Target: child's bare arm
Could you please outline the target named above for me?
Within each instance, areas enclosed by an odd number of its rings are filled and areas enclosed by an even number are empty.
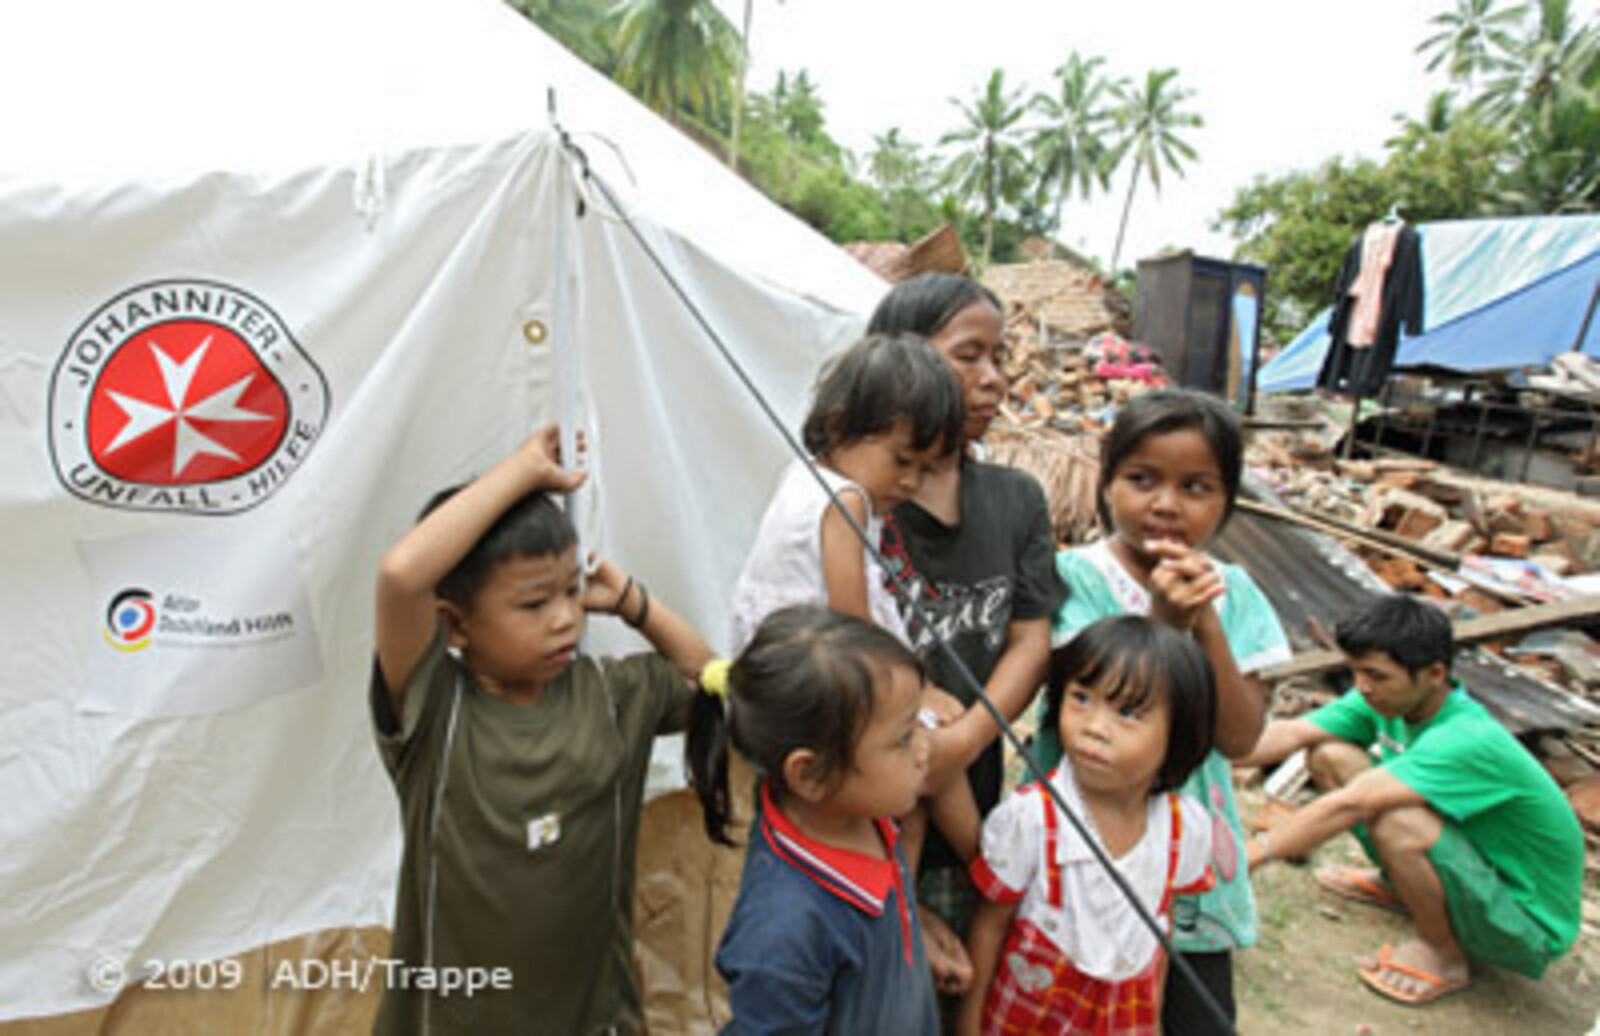
[[[397,708],[403,705],[404,687],[434,634],[437,621],[435,587],[510,506],[527,494],[539,490],[566,493],[584,482],[584,471],[567,471],[558,465],[557,429],[552,424],[533,434],[516,450],[424,518],[389,549],[382,561],[377,581],[375,645],[380,671]]]
[[[1014,721],[1034,698],[1044,677],[1050,654],[1049,619],[1012,620],[1008,625],[1006,645],[991,674],[984,691],[1008,721]],[[941,732],[930,759],[929,770],[936,783],[943,775],[969,768],[1001,732],[988,709],[977,701]]]
[[[956,1032],[962,1036],[977,1036],[981,1026],[983,1005],[997,970],[1001,951],[1019,904],[1004,905],[981,899],[977,906],[970,926],[967,947],[973,970],[972,982],[962,1002]]]
[[[1216,690],[1215,748],[1228,759],[1241,759],[1252,752],[1266,726],[1268,697],[1265,685],[1258,677],[1241,674],[1220,622],[1212,609],[1196,623],[1195,636],[1214,671]]]
[[[898,819],[899,829],[898,845],[911,873],[915,874],[919,871],[921,854],[925,844],[926,834],[929,816],[925,801],[920,800],[912,812]]]
[[[837,507],[830,505],[824,510],[820,533],[822,569],[830,608],[872,622],[869,608],[864,546],[856,532]],[[837,497],[862,529],[868,521],[867,503],[857,492],[843,492]]]
[[[713,657],[713,652],[697,631],[684,619],[648,591],[637,581],[625,575],[613,563],[602,561],[590,578],[583,602],[587,611],[614,614],[638,630],[658,652],[669,660],[690,679],[698,679],[700,672]]]
[[[956,774],[928,799],[928,809],[933,823],[947,843],[956,853],[964,865],[970,862],[977,850],[983,822],[970,784],[963,774]]]
[[[1222,574],[1201,553],[1176,542],[1165,541],[1151,544],[1148,549],[1162,558],[1151,574],[1152,616],[1193,635],[1214,671],[1217,695],[1215,748],[1231,760],[1251,753],[1266,723],[1266,692],[1261,681],[1241,674],[1213,603],[1224,591]]]

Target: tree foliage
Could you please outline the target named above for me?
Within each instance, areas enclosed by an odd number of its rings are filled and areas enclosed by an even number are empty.
[[[1440,31],[1422,42],[1417,51],[1433,54],[1429,68],[1444,67],[1463,88],[1434,94],[1417,118],[1402,117],[1381,161],[1328,161],[1316,169],[1256,181],[1238,192],[1216,220],[1242,242],[1238,256],[1270,267],[1267,323],[1281,338],[1293,333],[1310,315],[1329,303],[1344,252],[1365,226],[1397,205],[1412,222],[1508,215],[1592,211],[1600,207],[1600,43],[1595,26],[1579,24],[1567,0],[1550,0],[1498,10],[1487,0],[1456,0],[1456,6],[1433,20]]]
[[[591,66],[609,77],[615,76],[616,56],[613,44],[613,28],[608,0],[509,0],[510,5]]]
[[[911,241],[931,231],[942,222],[935,185],[938,174],[936,162],[916,143],[903,137],[898,128],[892,128],[885,133],[876,136],[867,160],[868,174],[878,190],[890,225],[890,238],[900,241]]]
[[[1417,48],[1419,66],[1445,72],[1451,87],[1432,96],[1422,111],[1405,114],[1376,161],[1332,157],[1315,168],[1258,180],[1240,189],[1215,221],[1242,242],[1237,257],[1269,266],[1268,325],[1284,335],[1327,302],[1345,249],[1364,226],[1398,204],[1412,222],[1494,215],[1600,210],[1600,30],[1568,0],[1439,0],[1440,11]],[[909,242],[946,219],[956,225],[970,254],[1010,261],[1027,235],[1059,233],[1065,202],[1106,190],[1117,167],[1133,165],[1114,257],[1116,261],[1140,179],[1156,186],[1198,160],[1187,132],[1202,124],[1174,70],[1154,71],[1135,84],[1109,74],[1101,57],[1069,52],[1046,92],[1008,83],[999,68],[966,100],[957,101],[956,125],[929,149],[891,129],[877,136],[860,159],[830,136],[818,86],[805,70],[781,75],[769,93],[749,96],[741,141],[741,172],[769,196],[836,240],[891,238]],[[518,9],[595,67],[626,84],[708,149],[726,155],[740,46],[739,34],[708,0],[509,0]]]
[[[1026,237],[1058,232],[1066,195],[1106,189],[1116,162],[1108,110],[1115,81],[1102,74],[1104,59],[1071,53],[1056,73],[1055,89],[1028,97],[1027,87],[1010,87],[997,69],[969,102],[956,101],[962,120],[934,149],[925,149],[893,128],[878,136],[861,159],[830,136],[817,84],[805,70],[782,74],[768,94],[750,93],[741,110],[740,173],[775,200],[835,240],[892,239],[909,242],[947,221],[956,226],[969,253],[1000,261],[1013,261]],[[518,10],[581,57],[634,92],[702,146],[726,159],[731,146],[733,103],[742,46],[738,32],[714,10],[711,0],[508,0]]]
[[[731,102],[740,58],[739,34],[711,0],[620,0],[613,12],[616,23],[613,41],[616,53],[616,79],[643,101],[678,125],[684,111],[702,115],[723,112]]]

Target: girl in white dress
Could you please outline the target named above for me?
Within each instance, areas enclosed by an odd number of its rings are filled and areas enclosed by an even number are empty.
[[[1056,658],[1047,689],[1046,711],[1065,744],[1064,764],[1049,774],[1048,783],[1085,826],[1087,841],[1061,812],[1042,782],[1021,786],[988,816],[971,872],[982,897],[967,942],[975,976],[961,1013],[961,1034],[1027,1032],[1156,1035],[1165,962],[1158,940],[1114,883],[1087,840],[1092,840],[1115,865],[1148,912],[1169,930],[1172,898],[1209,888],[1212,829],[1202,805],[1176,791],[1211,750],[1216,681],[1198,644],[1169,626],[1140,615],[1102,619],[1081,632]]]
[[[837,508],[807,466],[797,460],[786,470],[765,515],[737,583],[733,603],[733,653],[743,649],[764,617],[782,607],[797,604],[822,605],[869,621],[906,641],[906,633],[879,565],[867,553],[841,506],[875,545],[878,541],[882,515],[917,492],[929,468],[961,447],[964,416],[960,387],[944,361],[920,335],[868,335],[823,368],[801,436],[819,473],[840,501]]]

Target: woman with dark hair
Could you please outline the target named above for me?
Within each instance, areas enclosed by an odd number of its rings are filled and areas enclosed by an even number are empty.
[[[1001,365],[1005,355],[1003,308],[992,292],[966,277],[933,272],[897,284],[880,303],[869,324],[869,332],[923,334],[946,361],[960,382],[966,413],[963,450],[925,478],[915,498],[896,507],[884,526],[883,546],[891,577],[905,589],[897,599],[915,650],[925,658],[931,680],[967,705],[967,712],[942,732],[930,769],[934,779],[964,771],[983,814],[999,801],[1003,770],[998,728],[950,657],[958,658],[1009,720],[1020,714],[1034,697],[1044,675],[1050,652],[1050,619],[1067,593],[1054,564],[1055,546],[1046,497],[1036,480],[1024,472],[984,462],[981,442],[1007,391]],[[964,933],[977,897],[963,861],[933,832],[921,857],[918,888],[930,957],[941,992],[958,992],[970,978],[970,966],[956,933]]]

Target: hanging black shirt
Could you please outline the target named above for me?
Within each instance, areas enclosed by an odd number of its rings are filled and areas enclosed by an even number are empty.
[[[1369,398],[1380,391],[1393,365],[1402,325],[1413,338],[1423,332],[1424,284],[1420,235],[1409,225],[1401,227],[1383,283],[1376,338],[1372,345],[1360,348],[1349,343],[1350,320],[1357,301],[1350,291],[1360,274],[1365,233],[1354,242],[1347,253],[1338,279],[1337,300],[1329,325],[1330,345],[1317,381],[1318,386],[1355,398]]]

